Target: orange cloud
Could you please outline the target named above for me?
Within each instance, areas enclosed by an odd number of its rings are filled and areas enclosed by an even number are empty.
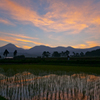
[[[42,45],[49,46],[51,45],[42,43],[29,40],[22,39],[18,39],[13,37],[0,37],[0,41],[3,41],[16,44],[16,43],[19,44],[19,43],[23,46],[20,46],[24,48],[27,49],[32,48],[29,46],[26,45],[28,44],[24,45],[22,44],[29,43],[33,43],[37,45]],[[15,45],[18,47],[19,47],[19,46]]]
[[[100,45],[98,42],[92,41],[88,41],[86,42],[89,47],[92,47]]]
[[[11,36],[23,38],[32,39],[37,39],[39,38],[35,38],[27,36],[20,34],[8,34],[7,32],[7,35],[11,35]]]
[[[100,25],[100,16],[98,17],[93,19],[92,23]]]
[[[33,43],[38,45],[42,45],[42,43],[37,42],[29,40],[21,39],[16,39],[17,41],[28,42]]]
[[[77,0],[75,1],[71,1],[71,2],[69,5],[67,2],[59,1],[60,0],[56,1],[57,0],[51,1],[49,0],[51,4],[50,9],[49,7],[50,11],[51,12],[49,12],[44,16],[47,18],[56,19],[58,23],[56,26],[55,24],[53,25],[57,27],[55,28],[61,31],[68,31],[72,30],[73,31],[68,33],[73,33],[75,34],[80,32],[84,29],[89,27],[92,24],[94,24],[92,21],[93,21],[93,19],[97,20],[97,16],[99,16],[100,19],[100,12],[97,8],[99,7],[100,3],[99,1],[99,5],[97,4],[92,5],[93,1],[89,0],[90,1],[83,0],[85,1],[79,1],[83,4],[78,5],[74,4],[78,1]],[[95,21],[95,23],[96,25],[97,24],[99,23]],[[60,22],[60,26],[59,28],[59,24]],[[95,11],[94,9],[95,7]],[[63,30],[60,30],[61,29]]]
[[[27,43],[32,43],[36,45],[46,45],[46,46],[51,46],[49,44],[41,43],[40,42],[36,42],[37,41],[29,40],[29,39],[37,39],[37,38],[28,37],[24,35],[16,35],[16,34],[4,33],[4,32],[0,32],[0,41],[5,41],[5,42],[14,43],[18,47],[16,44],[21,44],[22,46],[21,47],[24,47],[26,49],[26,48],[28,49],[28,48],[31,48],[31,47],[27,46]],[[27,39],[24,39],[24,38],[27,38]],[[5,36],[5,34],[7,35]],[[13,35],[14,37],[12,37]],[[24,46],[23,46],[24,43]],[[22,38],[23,38],[23,39]]]
[[[15,40],[13,37],[0,37],[0,41],[6,41],[4,42],[14,43],[14,44],[18,42],[16,41]]]
[[[33,43],[37,45],[44,45],[49,46],[49,44],[45,44],[38,42],[29,40],[21,39],[16,39],[17,41],[28,42]]]
[[[7,20],[0,18],[0,23],[6,24],[9,25],[14,25],[14,26],[16,25]]]
[[[1,0],[0,7],[2,9],[8,11],[13,19],[24,22],[31,23],[40,28],[46,31],[50,31],[59,32],[67,31],[67,33],[69,32],[71,34],[75,34],[79,33],[86,28],[87,28],[92,24],[100,24],[100,10],[97,9],[98,5],[99,7],[100,2],[97,4],[92,5],[93,1],[89,0],[88,3],[86,0],[82,1],[79,2],[83,3],[79,5],[75,4],[76,1],[71,2],[73,3],[68,3],[64,1],[56,0],[50,1],[52,0],[47,0],[48,3],[49,1],[50,6],[47,8],[48,12],[44,15],[40,15],[35,11],[30,8],[31,7],[26,7],[22,6],[19,4],[13,1],[9,0]],[[98,20],[97,18],[98,15]]]
[[[79,44],[72,47],[77,48],[81,48],[84,49],[89,47],[85,44]]]
[[[17,34],[19,33],[14,34],[10,33],[0,32],[3,37],[4,34],[9,36],[12,37],[12,36],[16,38],[17,37],[21,38],[34,39],[38,39],[38,38],[26,36],[23,34]]]
[[[86,41],[85,44],[79,44],[72,47],[77,48],[83,48],[81,49],[88,48],[98,46],[100,45],[100,43],[93,41]]]
[[[42,27],[44,25],[49,25],[49,24],[54,22],[45,18],[40,17],[37,13],[29,8],[26,8],[20,5],[15,2],[13,2],[10,0],[2,0],[3,6],[0,7],[3,9],[9,11],[12,16],[10,16],[14,19],[21,21],[27,21],[33,23],[35,26],[40,27],[38,26]]]
[[[33,47],[27,46],[21,46],[25,49],[29,49]]]

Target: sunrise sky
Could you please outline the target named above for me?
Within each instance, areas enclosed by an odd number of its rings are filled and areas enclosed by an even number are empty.
[[[100,46],[100,0],[0,0],[0,46],[6,45],[8,43],[12,43],[19,47],[26,49],[28,49],[37,45],[43,45],[53,47],[61,46],[68,47],[66,46],[71,46],[75,48],[87,48],[96,46]]]

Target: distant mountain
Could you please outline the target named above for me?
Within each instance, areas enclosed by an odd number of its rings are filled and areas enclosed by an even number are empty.
[[[60,47],[62,46],[52,48],[52,47],[42,45],[33,47],[33,48],[25,50],[26,49],[16,47],[14,44],[8,43],[10,44],[8,44],[4,46],[0,47],[0,55],[3,56],[3,52],[4,52],[6,48],[9,52],[9,55],[7,56],[13,56],[13,53],[16,49],[18,53],[18,55],[25,55],[27,57],[34,57],[41,56],[44,50],[45,51],[50,51],[48,52],[53,53],[54,51],[63,52],[61,51],[66,51],[66,50],[70,51],[71,56],[72,54],[72,52],[78,53],[82,52],[86,53],[85,52],[94,50],[99,49],[100,49],[100,46],[92,47],[93,48],[88,48],[84,49],[74,48],[70,46],[66,47]]]
[[[3,53],[5,50],[6,48],[9,52],[9,55],[7,56],[13,56],[13,53],[16,49],[18,53],[18,55],[19,55],[23,54],[27,51],[21,48],[16,47],[14,44],[8,43],[10,44],[8,44],[4,46],[0,47],[0,55],[4,56],[3,55]]]
[[[62,52],[63,51],[70,50],[68,51],[73,51],[75,49],[71,47],[59,47],[61,46],[53,48],[51,47],[40,45],[41,46],[36,46],[28,50],[28,53],[32,53],[30,54],[35,53],[39,55],[37,56],[42,55],[43,51],[50,51],[48,52],[53,53],[55,51]]]

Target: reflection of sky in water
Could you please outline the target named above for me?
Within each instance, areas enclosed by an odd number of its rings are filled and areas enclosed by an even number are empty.
[[[0,95],[9,99],[10,100],[48,100],[46,99],[51,100],[100,100],[100,77],[98,76],[82,74],[64,75],[48,74],[50,75],[38,76],[34,75],[28,72],[22,72],[24,73],[20,73],[13,75],[15,76],[9,77],[8,77],[2,74],[0,74]]]

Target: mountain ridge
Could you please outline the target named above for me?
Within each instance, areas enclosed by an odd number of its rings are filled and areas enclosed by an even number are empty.
[[[43,45],[38,46],[40,45],[36,46],[35,46],[29,49],[26,49],[20,48],[11,43],[9,43],[1,47],[0,48],[0,55],[2,55],[6,48],[10,53],[9,57],[10,56],[12,56],[14,51],[17,50],[18,51],[18,55],[25,55],[27,57],[33,57],[42,56],[43,51],[50,51],[48,52],[53,53],[54,51],[63,52],[61,51],[66,51],[66,50],[70,51],[70,54],[72,54],[72,52],[78,53],[83,52],[84,53],[88,51],[97,50],[95,49],[100,49],[100,46],[94,46],[96,47],[82,49],[80,48],[74,48],[70,46],[66,47],[61,46],[55,47],[51,47]]]
[[[37,47],[45,47],[49,48],[47,47],[52,48],[67,48],[80,49],[87,49],[96,48],[100,48],[100,46],[96,46],[88,48],[75,48],[71,46],[64,47],[62,46],[53,47],[42,45],[38,45],[36,46],[35,46],[31,48],[30,49]],[[0,48],[3,47],[11,46],[19,48],[21,47],[18,47],[15,45],[11,43],[9,43],[5,45],[0,47]],[[22,48],[20,49],[28,50],[30,50],[28,49],[26,49]]]

